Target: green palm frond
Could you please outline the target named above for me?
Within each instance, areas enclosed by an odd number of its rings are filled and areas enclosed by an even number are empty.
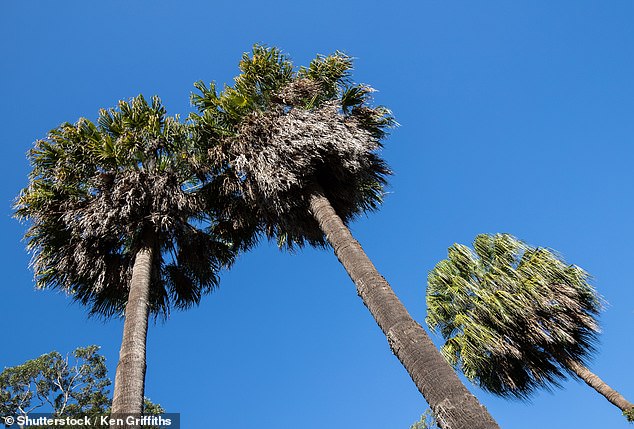
[[[449,362],[482,387],[498,395],[525,398],[538,388],[558,386],[564,374],[572,374],[567,365],[569,361],[583,362],[592,354],[599,329],[596,318],[601,309],[601,300],[589,282],[589,275],[579,267],[567,264],[560,256],[548,249],[532,247],[508,234],[481,235],[474,240],[474,251],[457,243],[448,250],[448,259],[439,262],[429,274],[427,292],[428,313],[426,321],[431,329],[438,330],[445,340],[443,353]]]

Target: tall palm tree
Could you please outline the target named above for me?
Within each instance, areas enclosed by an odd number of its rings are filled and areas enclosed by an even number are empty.
[[[83,117],[76,124],[65,123],[50,132],[46,139],[37,141],[28,155],[32,166],[29,185],[21,192],[16,204],[16,217],[31,222],[25,237],[32,255],[37,288],[56,288],[68,292],[74,299],[90,308],[90,313],[107,317],[125,314],[123,337],[116,374],[112,414],[140,414],[142,410],[146,364],[146,340],[149,314],[167,316],[170,308],[187,308],[198,303],[203,295],[218,286],[218,270],[232,261],[233,251],[227,242],[216,235],[214,219],[202,215],[206,200],[196,192],[200,188],[199,177],[189,161],[196,156],[187,128],[175,117],[169,117],[157,96],[149,102],[139,96],[127,102],[121,101],[117,109],[101,110],[97,125]]]
[[[634,418],[634,405],[596,376],[585,365],[593,351],[599,328],[596,318],[601,308],[601,299],[588,281],[588,274],[578,266],[570,265],[548,249],[532,247],[507,234],[485,235],[476,236],[474,243],[475,253],[465,246],[456,244],[449,248],[448,259],[439,262],[428,276],[427,301],[428,310],[427,321],[430,328],[439,331],[446,341],[441,350],[447,360],[483,388],[501,396],[526,398],[538,388],[557,386],[560,380],[567,374],[580,378],[620,409],[630,419]]]
[[[372,87],[351,83],[352,58],[338,52],[329,56],[319,56],[307,66],[295,70],[292,64],[279,50],[255,45],[252,54],[244,54],[234,86],[226,86],[219,94],[213,82],[209,87],[198,81],[192,100],[200,113],[192,115],[198,139],[209,146],[209,162],[216,178],[207,189],[233,202],[220,213],[247,226],[257,221],[268,237],[289,248],[306,245],[321,246],[330,245],[356,285],[358,293],[386,336],[391,347],[429,403],[443,428],[498,428],[486,410],[464,386],[436,349],[424,330],[410,315],[346,227],[356,216],[379,207],[389,169],[378,154],[386,129],[395,123],[388,109],[369,105]]]

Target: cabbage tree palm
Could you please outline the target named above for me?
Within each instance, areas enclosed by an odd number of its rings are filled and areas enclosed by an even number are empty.
[[[588,274],[577,266],[569,265],[548,249],[532,247],[507,234],[485,235],[476,236],[473,253],[468,247],[456,244],[449,249],[448,258],[438,263],[428,276],[427,301],[428,310],[427,321],[429,327],[439,331],[445,340],[442,351],[447,360],[484,389],[501,396],[526,398],[537,389],[555,386],[568,374],[581,379],[601,394],[630,418],[634,417],[634,405],[589,370],[586,364],[593,351],[599,328],[596,318],[601,308],[601,299],[588,281]]]
[[[255,46],[251,55],[245,53],[240,63],[241,74],[235,78],[235,83],[218,92],[215,85],[195,84],[198,91],[192,99],[199,112],[193,116],[197,138],[209,147],[209,166],[215,179],[207,188],[210,193],[220,195],[222,201],[232,201],[218,214],[234,219],[242,227],[256,223],[268,237],[276,240],[281,247],[321,246],[330,245],[356,285],[358,293],[386,336],[392,349],[429,403],[443,428],[498,428],[486,410],[464,386],[436,349],[424,330],[410,315],[347,228],[347,224],[362,213],[377,209],[381,202],[389,170],[379,153],[386,131],[395,121],[385,107],[372,107],[369,103],[373,89],[350,81],[351,58],[339,52],[329,56],[319,56],[306,67],[296,69],[278,49]]]
[[[218,285],[218,269],[232,261],[232,249],[214,233],[215,222],[206,215],[201,215],[207,201],[198,194],[200,177],[188,161],[196,156],[187,128],[175,117],[168,117],[159,99],[155,96],[149,104],[141,95],[127,102],[121,101],[117,109],[101,110],[97,124],[83,118],[74,124],[66,123],[51,131],[45,139],[37,141],[28,155],[32,166],[29,185],[21,192],[16,204],[16,216],[31,223],[25,237],[33,257],[32,263],[38,288],[55,288],[68,292],[75,300],[89,307],[90,313],[107,317],[125,315],[123,337],[115,380],[112,413],[140,414],[142,410],[146,364],[146,340],[149,315],[167,315],[171,307],[187,308],[198,303],[203,295]]]

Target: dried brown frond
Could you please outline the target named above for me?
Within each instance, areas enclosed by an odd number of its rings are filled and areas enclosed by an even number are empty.
[[[279,103],[290,106],[305,106],[307,101],[315,100],[323,90],[321,83],[307,78],[300,78],[287,85],[280,91],[274,95],[274,100]]]
[[[253,113],[243,121],[236,136],[228,138],[212,150],[212,158],[223,159],[235,169],[237,188],[259,211],[269,225],[277,223],[293,237],[304,237],[311,243],[321,244],[323,235],[308,210],[309,199],[316,186],[323,188],[339,215],[346,221],[368,207],[362,204],[367,200],[375,202],[380,196],[379,190],[371,187],[371,181],[390,172],[375,153],[380,147],[379,142],[352,116],[344,116],[337,102],[329,102],[315,109],[308,110],[297,108],[286,110],[282,108]],[[275,228],[269,230],[272,235],[279,231]]]

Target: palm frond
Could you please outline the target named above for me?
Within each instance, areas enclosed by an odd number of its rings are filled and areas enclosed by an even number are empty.
[[[15,216],[31,224],[26,234],[27,246],[33,255],[32,265],[38,287],[63,289],[79,302],[90,307],[92,313],[108,317],[122,314],[126,301],[134,256],[142,244],[141,237],[149,233],[157,239],[158,254],[155,258],[150,295],[150,310],[156,315],[168,315],[170,307],[185,308],[199,302],[202,295],[212,290],[218,283],[218,271],[232,263],[237,247],[227,239],[217,236],[215,227],[221,220],[200,213],[213,213],[215,200],[206,199],[202,192],[204,175],[196,164],[202,153],[193,140],[191,127],[181,122],[178,117],[168,117],[159,97],[152,97],[149,103],[142,95],[127,101],[121,101],[116,109],[101,109],[97,124],[82,118],[74,124],[66,123],[51,131],[45,139],[37,141],[29,154],[32,167],[29,184],[20,194],[15,205]]]
[[[241,74],[235,78],[233,86],[227,86],[218,94],[215,85],[194,84],[199,93],[192,96],[192,102],[199,112],[190,116],[197,141],[208,148],[207,166],[210,176],[219,178],[214,188],[242,200],[240,205],[232,203],[234,218],[244,217],[249,224],[256,217],[259,229],[283,246],[324,245],[324,236],[308,211],[310,197],[317,187],[322,189],[343,221],[348,222],[360,214],[379,208],[390,171],[378,153],[387,129],[396,124],[386,108],[369,106],[372,89],[365,85],[356,85],[351,82],[352,58],[340,52],[327,56],[319,55],[307,66],[295,70],[290,60],[277,49],[256,45],[250,54],[245,54],[240,62]],[[235,211],[240,206],[243,210]]]
[[[596,318],[601,309],[601,299],[589,282],[589,275],[578,267],[566,263],[559,255],[547,249],[532,247],[508,234],[482,235],[474,240],[475,253],[467,247],[457,244],[449,248],[448,259],[439,262],[429,274],[427,292],[428,315],[426,321],[431,329],[438,330],[445,340],[443,352],[448,361],[485,389],[502,396],[526,398],[538,388],[558,387],[565,374],[572,375],[568,363],[572,361],[583,363],[593,352],[599,328]]]

